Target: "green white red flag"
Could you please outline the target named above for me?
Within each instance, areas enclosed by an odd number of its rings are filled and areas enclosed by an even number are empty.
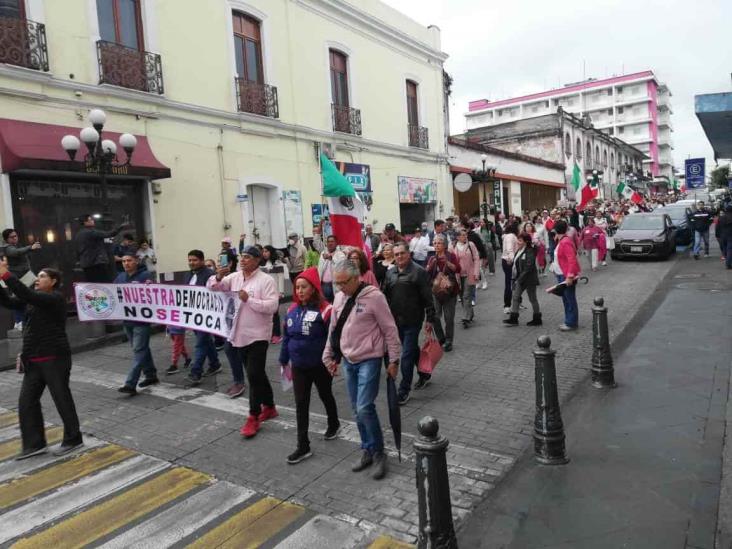
[[[618,185],[616,190],[618,194],[622,196],[626,199],[638,204],[643,201],[643,197],[638,192],[634,190],[624,182],[622,180]]]
[[[324,196],[328,199],[330,221],[333,232],[337,239],[339,245],[363,248],[363,240],[361,234],[361,227],[365,214],[365,207],[347,178],[342,174],[328,157],[321,153],[320,160]]]

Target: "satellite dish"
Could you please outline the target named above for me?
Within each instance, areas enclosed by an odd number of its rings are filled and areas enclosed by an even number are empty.
[[[454,177],[454,188],[460,192],[465,192],[469,190],[472,186],[473,181],[471,175],[467,173],[461,173]]]

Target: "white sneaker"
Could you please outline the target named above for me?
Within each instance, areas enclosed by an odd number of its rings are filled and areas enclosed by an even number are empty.
[[[605,261],[604,261],[600,264],[603,266],[607,266],[607,262]]]
[[[510,314],[511,310],[511,308],[509,307],[504,307],[503,311],[505,315],[506,314]]]
[[[471,300],[471,306],[475,307],[476,303],[475,300]]]
[[[14,330],[21,331],[22,331],[23,327],[23,323],[22,322],[18,322],[14,324]]]

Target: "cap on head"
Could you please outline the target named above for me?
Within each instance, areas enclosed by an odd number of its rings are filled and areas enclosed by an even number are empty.
[[[385,229],[386,231],[391,230],[395,230],[396,228],[394,224],[392,223],[388,223],[385,225]]]
[[[288,235],[288,238],[293,239],[294,239],[298,238],[298,234],[294,232],[293,232]]]
[[[232,242],[232,241],[231,237],[227,237],[229,236],[222,238],[221,242],[231,244]]]
[[[249,256],[258,258],[261,257],[261,252],[258,247],[253,246],[249,245],[251,246],[247,246],[242,250],[241,254],[244,255],[249,255]]]

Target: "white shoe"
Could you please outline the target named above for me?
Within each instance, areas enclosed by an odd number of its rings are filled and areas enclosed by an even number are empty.
[[[23,323],[22,322],[18,322],[14,324],[14,330],[21,331],[22,331],[23,327]]]
[[[504,307],[503,311],[505,315],[506,314],[510,314],[511,310],[511,308],[509,307]]]
[[[607,266],[607,262],[605,261],[604,261],[600,264],[603,266]]]
[[[471,300],[471,306],[475,307],[476,303],[475,300]]]

